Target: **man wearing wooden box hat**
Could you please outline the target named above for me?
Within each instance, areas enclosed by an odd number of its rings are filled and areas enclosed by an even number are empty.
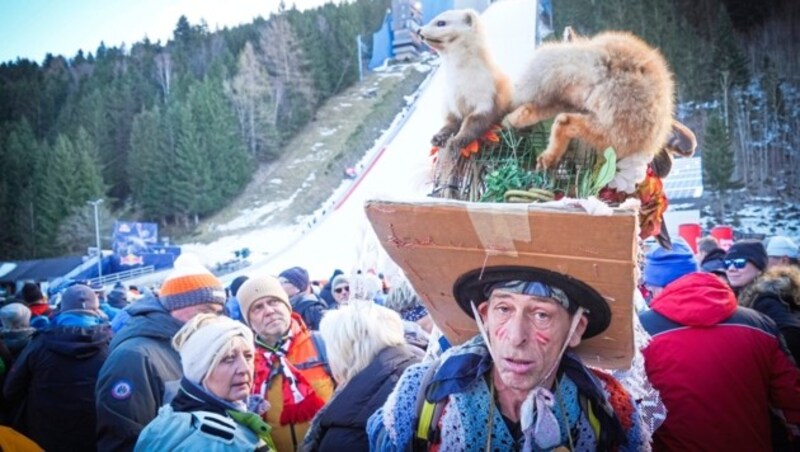
[[[372,450],[426,450],[434,447],[440,450],[549,450],[564,446],[574,450],[643,450],[650,446],[636,406],[627,391],[611,375],[587,368],[570,350],[586,339],[603,333],[609,326],[612,314],[607,301],[591,286],[569,275],[531,266],[502,265],[475,269],[460,276],[453,286],[453,295],[460,309],[474,318],[481,333],[464,343],[451,349],[435,362],[416,365],[407,369],[384,406],[373,415],[367,426]]]

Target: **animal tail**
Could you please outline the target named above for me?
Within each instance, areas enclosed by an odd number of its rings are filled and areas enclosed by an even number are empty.
[[[686,126],[676,120],[673,119],[671,130],[667,138],[664,148],[671,153],[687,157],[692,156],[697,146],[697,140],[695,134]]]
[[[656,176],[663,179],[669,175],[672,167],[672,154],[688,157],[692,156],[697,146],[696,136],[688,127],[673,119],[671,129],[668,135],[665,143],[653,158],[651,165]]]

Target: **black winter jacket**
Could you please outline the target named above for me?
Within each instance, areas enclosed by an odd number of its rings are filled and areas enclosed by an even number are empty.
[[[366,431],[366,425],[370,416],[383,405],[406,368],[421,361],[423,354],[420,350],[408,345],[384,348],[367,367],[351,379],[341,390],[336,392],[327,405],[323,408],[315,419],[302,450],[307,451],[333,452],[340,451],[369,451],[369,443]]]
[[[53,325],[37,334],[17,359],[4,384],[4,394],[10,403],[22,405],[14,427],[29,437],[46,451],[95,451],[96,414],[95,409],[95,385],[99,371],[107,357],[111,334],[109,325],[105,323],[97,326],[87,327]]]
[[[165,403],[164,399],[166,384],[180,380],[182,373],[179,354],[172,348],[171,339],[183,324],[169,314],[155,297],[150,297],[135,303],[128,308],[131,317],[111,342],[111,352],[99,375],[96,391],[98,422],[97,438],[99,451],[133,451],[139,433],[157,414],[159,408]]]
[[[290,298],[290,302],[292,306],[292,310],[300,315],[307,327],[311,330],[315,331],[319,330],[319,325],[323,314],[328,307],[323,300],[313,293],[298,293]]]

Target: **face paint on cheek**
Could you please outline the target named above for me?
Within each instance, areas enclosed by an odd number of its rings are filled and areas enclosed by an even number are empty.
[[[538,342],[542,345],[547,345],[550,341],[551,340],[549,336],[542,332],[538,331],[535,332],[535,337],[537,341]]]
[[[505,327],[504,326],[499,328],[496,331],[496,335],[499,340],[505,340],[508,336],[507,332]]]

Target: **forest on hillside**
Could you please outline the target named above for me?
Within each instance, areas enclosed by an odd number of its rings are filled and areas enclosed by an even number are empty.
[[[93,232],[91,199],[104,198],[102,216],[111,209],[119,216],[187,229],[240,194],[258,164],[278,158],[288,140],[312,119],[318,105],[358,81],[355,35],[369,36],[379,28],[391,0],[357,0],[303,11],[282,7],[278,13],[235,28],[210,31],[205,23],[191,24],[181,17],[168,43],[142,41],[121,47],[100,46],[94,51],[79,51],[73,56],[49,55],[41,62],[20,59],[0,64],[0,260],[38,258],[85,251]],[[586,36],[607,29],[631,30],[662,51],[675,71],[680,119],[696,131],[703,152],[706,188],[722,193],[741,186],[765,194],[779,193],[795,200],[800,194],[800,2],[785,0],[552,0],[555,34],[569,24]]]
[[[191,24],[181,16],[168,43],[142,41],[119,47],[99,46],[94,52],[78,51],[75,56],[49,55],[41,63],[24,59],[0,64],[0,260],[38,258],[83,251],[92,240],[78,236],[92,234],[93,212],[87,201],[104,198],[102,215],[110,209],[131,219],[190,227],[202,217],[220,209],[244,188],[257,164],[276,158],[287,141],[312,118],[315,110],[322,102],[355,83],[359,76],[356,35],[371,36],[381,25],[391,0],[359,0],[334,6],[333,2],[311,10],[288,9],[282,2],[278,13],[235,28],[210,31],[205,23]]]

